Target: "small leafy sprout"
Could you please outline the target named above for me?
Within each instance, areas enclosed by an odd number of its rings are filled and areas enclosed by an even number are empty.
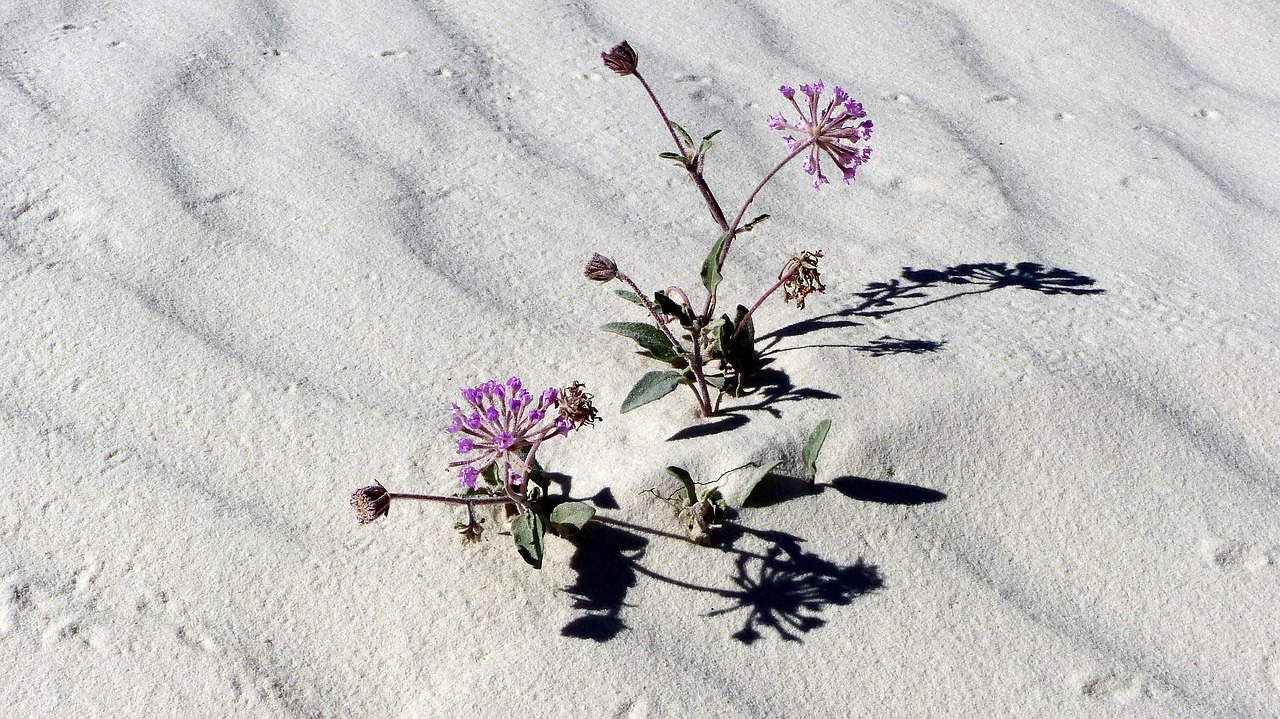
[[[677,466],[666,467],[667,474],[680,482],[683,494],[679,491],[668,497],[663,497],[654,490],[649,490],[653,495],[671,504],[680,516],[686,519],[688,536],[691,542],[704,545],[711,544],[714,530],[723,522],[730,511],[740,509],[759,484],[777,468],[781,461],[775,460],[762,464],[750,463],[722,473],[705,492],[698,492],[698,484],[686,470]],[[731,473],[751,467],[752,472],[745,481],[737,485],[732,498],[727,498],[718,483]]]
[[[690,541],[705,546],[710,545],[714,528],[724,521],[728,508],[719,489],[714,486],[700,494],[697,488],[697,484],[686,470],[677,466],[668,466],[666,473],[680,482],[682,489],[669,496],[664,497],[654,489],[647,490],[650,494],[668,503],[675,509],[677,516],[683,518],[686,524],[687,534]]]
[[[816,479],[818,458],[831,425],[831,420],[825,419],[820,421],[811,433],[803,448],[802,455],[802,460],[807,472],[806,479],[812,485]]]

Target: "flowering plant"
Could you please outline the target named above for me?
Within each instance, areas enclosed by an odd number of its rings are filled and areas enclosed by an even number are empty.
[[[731,218],[724,211],[704,178],[703,167],[717,129],[696,143],[685,129],[670,120],[654,92],[638,70],[638,54],[624,41],[601,55],[605,66],[619,75],[635,77],[650,97],[678,151],[659,153],[684,169],[699,191],[720,231],[702,264],[700,276],[706,295],[698,310],[684,289],[674,285],[648,296],[611,259],[593,252],[583,272],[588,279],[603,283],[617,279],[629,288],[617,293],[646,310],[649,322],[609,322],[602,329],[634,339],[651,358],[669,365],[671,369],[650,371],[637,382],[621,405],[623,413],[663,397],[683,384],[692,390],[702,416],[716,415],[725,394],[737,397],[751,389],[751,375],[757,364],[752,316],[762,303],[779,288],[784,288],[784,299],[803,309],[808,294],[825,291],[817,267],[822,251],[803,251],[789,257],[776,280],[750,308],[739,304],[731,317],[727,312],[717,316],[718,291],[725,263],[735,239],[769,218],[765,213],[743,222],[758,193],[792,160],[805,154],[802,164],[816,191],[829,182],[820,164],[824,155],[834,164],[847,184],[855,177],[857,168],[869,160],[871,149],[863,144],[870,136],[873,125],[860,103],[836,86],[824,107],[820,99],[825,90],[822,81],[798,86],[806,104],[797,103],[795,88],[784,85],[778,89],[796,111],[794,122],[780,114],[767,118],[768,127],[787,133],[782,139],[789,153],[766,174]]]
[[[454,525],[466,542],[480,539],[484,522],[475,514],[478,506],[504,507],[511,522],[510,531],[523,558],[534,567],[541,567],[544,535],[549,530],[564,537],[579,530],[594,514],[594,508],[582,502],[560,502],[549,510],[544,505],[549,479],[536,460],[536,453],[544,443],[595,422],[599,418],[581,382],[561,389],[547,388],[540,393],[536,401],[517,376],[502,382],[493,380],[460,390],[464,404],[451,404],[446,432],[455,440],[457,454],[463,457],[447,465],[455,469],[461,492],[453,496],[392,493],[380,484],[357,489],[350,499],[360,524],[366,524],[388,514],[392,499],[433,501],[465,506],[465,521]]]

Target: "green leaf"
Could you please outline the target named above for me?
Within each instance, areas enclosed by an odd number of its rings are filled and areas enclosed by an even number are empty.
[[[545,523],[540,513],[534,508],[530,509],[519,515],[512,521],[511,532],[519,552],[524,560],[536,569],[541,569],[544,551],[544,545]]]
[[[629,322],[613,322],[600,327],[604,331],[630,338],[660,361],[669,362],[680,358],[680,354],[673,346],[665,334],[654,326],[643,323]]]
[[[831,420],[823,419],[815,428],[810,435],[802,451],[802,460],[808,474],[808,479],[810,483],[814,482],[817,473],[816,462],[831,425]]]
[[[664,291],[659,291],[655,293],[655,303],[663,314],[676,318],[682,325],[687,327],[691,325],[691,321],[687,312],[683,305],[670,297]]]
[[[633,387],[623,402],[619,412],[625,413],[661,398],[675,390],[683,378],[682,373],[670,370],[659,370],[646,373]]]
[[[498,476],[498,468],[496,463],[494,463],[485,468],[480,474],[485,483],[492,486],[497,487],[503,486],[503,482]]]
[[[556,506],[549,515],[549,521],[551,529],[554,533],[562,537],[567,537],[578,533],[595,515],[595,508],[583,502],[566,502]]]
[[[765,214],[761,214],[742,226],[739,230],[739,232],[744,232],[749,231],[762,222],[769,219],[771,215]]]
[[[748,478],[746,482],[739,487],[735,493],[733,500],[728,504],[736,509],[743,506],[757,487],[777,466],[781,464],[781,460],[774,460],[757,467]]]
[[[688,158],[679,154],[668,152],[659,153],[660,159],[669,160],[674,162],[682,166],[686,166],[688,162]]]
[[[684,148],[690,148],[694,147],[694,143],[689,134],[679,124],[672,122],[671,124],[678,133],[680,137],[684,142]]]
[[[635,293],[627,290],[615,290],[615,294],[620,297],[639,306],[644,307],[644,303],[641,297]]]
[[[702,283],[709,293],[714,293],[717,286],[723,280],[719,266],[719,256],[725,242],[729,238],[729,233],[723,233],[713,245],[704,262],[701,272]]]
[[[704,142],[709,141],[722,131],[721,129],[717,129],[702,137]]]
[[[697,494],[695,484],[690,474],[682,468],[677,466],[669,466],[665,469],[667,473],[681,482],[685,490],[687,499],[685,504],[690,506],[697,501]]]

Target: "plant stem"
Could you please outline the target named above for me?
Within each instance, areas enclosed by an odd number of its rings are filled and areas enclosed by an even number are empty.
[[[444,503],[468,505],[509,504],[514,502],[508,497],[469,498],[449,496],[396,493],[388,493],[389,499],[409,499],[440,502]]]
[[[738,228],[747,210],[763,187],[787,164],[814,143],[813,138],[801,143],[769,172],[752,191],[734,218],[727,231],[729,235],[722,247],[718,262],[718,269],[722,267]]]
[[[644,88],[658,111],[676,146],[679,154],[683,157],[687,157],[687,152],[677,135],[672,124],[652,89],[647,82],[638,71],[633,71],[633,75],[637,78]]]
[[[693,148],[686,149],[677,135],[673,126],[651,87],[638,71],[632,73],[640,81],[660,115],[678,150],[678,154],[685,158],[684,166],[707,205],[714,219],[723,231],[727,231],[729,226],[723,211],[706,182],[699,162],[695,162],[688,154]]]
[[[784,274],[771,288],[766,291],[748,311],[743,318],[738,324],[731,337],[736,337],[756,310],[762,305],[765,300],[795,274],[800,269],[800,265],[796,264],[792,269]]]
[[[697,318],[692,318],[694,322],[693,349],[691,355],[690,366],[698,382],[699,387],[694,387],[694,392],[704,416],[711,416],[712,410],[709,395],[706,389],[706,381],[701,370],[701,356],[699,346],[699,326]],[[627,284],[640,299],[653,318],[658,329],[662,331],[677,351],[684,354],[685,350],[667,326],[660,315],[645,295],[631,278],[619,271],[615,277]]]
[[[661,330],[677,351],[682,351],[683,347],[669,329],[656,309],[634,281],[619,270],[616,274],[616,278],[627,284],[638,297],[654,319],[657,328]]]

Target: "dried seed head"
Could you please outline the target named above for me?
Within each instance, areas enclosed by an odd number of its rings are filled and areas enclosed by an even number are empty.
[[[798,309],[803,309],[806,297],[813,292],[824,293],[826,288],[821,282],[819,272],[817,268],[818,259],[824,256],[820,250],[815,252],[803,251],[798,255],[791,256],[780,273],[778,278],[783,279],[784,301],[788,302],[795,301]]]
[[[608,69],[622,76],[630,75],[635,73],[638,60],[637,54],[625,40],[606,52],[601,53],[602,60]]]
[[[617,266],[613,261],[606,257],[597,253],[592,253],[585,267],[584,274],[588,279],[599,282],[607,282],[617,277]]]
[[[596,421],[600,419],[591,402],[593,395],[585,392],[583,383],[575,381],[571,386],[561,389],[557,402],[561,417],[572,423],[575,429],[585,425],[592,425]]]
[[[357,519],[360,524],[368,524],[388,513],[391,500],[391,494],[381,485],[362,487],[352,494],[350,502],[352,507],[356,510]]]

